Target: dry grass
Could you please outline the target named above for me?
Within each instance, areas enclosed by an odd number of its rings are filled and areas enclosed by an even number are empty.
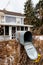
[[[6,41],[0,42],[0,65],[43,65],[43,40],[33,40],[34,45],[36,48],[39,54],[40,52],[41,56],[40,62],[36,63],[34,61],[30,60],[26,53],[25,49],[23,48],[25,47],[21,45],[15,40],[10,41],[12,40],[8,41]],[[10,61],[11,61],[11,62],[10,63]]]
[[[31,60],[30,60],[25,51],[23,46],[21,44],[21,53],[20,60],[19,61],[20,65],[43,65],[43,41],[39,41],[35,40],[32,42],[36,43],[34,45],[36,48],[39,54],[40,53],[41,54],[41,58],[39,62],[37,63]]]

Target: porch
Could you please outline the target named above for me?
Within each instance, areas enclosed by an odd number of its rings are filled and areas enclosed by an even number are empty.
[[[17,26],[5,25],[0,25],[0,41],[3,40],[9,40],[17,38],[16,37],[15,33],[17,32],[15,31],[28,31],[29,30],[30,32],[30,27],[26,26],[21,26],[17,25],[19,26],[15,25]]]

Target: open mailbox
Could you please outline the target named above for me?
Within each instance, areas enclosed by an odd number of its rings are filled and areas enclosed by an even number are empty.
[[[28,56],[31,60],[36,60],[38,58],[38,54],[32,42],[32,33],[29,31],[17,31],[16,34],[16,38],[20,43],[20,44],[24,45],[24,47]]]

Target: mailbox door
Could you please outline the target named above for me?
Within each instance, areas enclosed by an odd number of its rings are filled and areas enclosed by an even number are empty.
[[[28,44],[24,46],[25,49],[28,56],[31,60],[36,60],[38,58],[38,54],[35,48],[32,43],[33,42],[28,42],[24,44]]]

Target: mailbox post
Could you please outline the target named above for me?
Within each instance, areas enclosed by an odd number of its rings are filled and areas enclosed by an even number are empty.
[[[38,58],[38,54],[32,42],[32,33],[29,31],[17,31],[16,34],[16,39],[21,42],[19,43],[25,46],[24,47],[28,56],[31,60],[36,60]]]

